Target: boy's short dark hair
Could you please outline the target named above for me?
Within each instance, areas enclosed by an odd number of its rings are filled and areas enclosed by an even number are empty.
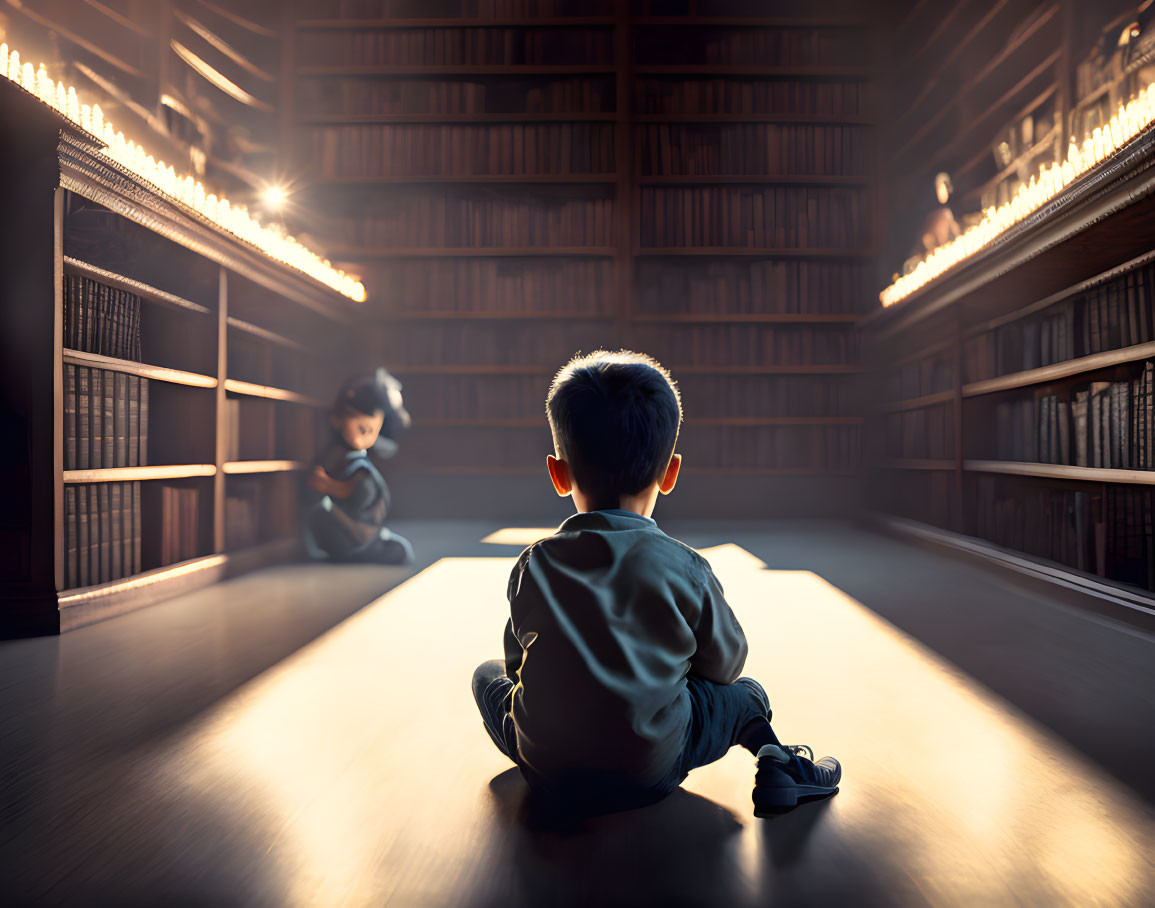
[[[558,455],[570,464],[575,484],[600,507],[616,507],[620,496],[638,493],[662,476],[674,452],[682,417],[680,395],[667,370],[647,355],[624,350],[616,352],[601,350],[573,357],[556,375],[547,394],[546,410]]]

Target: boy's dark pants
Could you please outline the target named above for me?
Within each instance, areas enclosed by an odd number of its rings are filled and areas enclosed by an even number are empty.
[[[766,693],[757,681],[744,677],[727,686],[719,684],[691,675],[686,678],[691,711],[691,719],[682,755],[667,777],[638,799],[639,803],[659,799],[677,788],[691,770],[718,760],[734,745],[740,732],[748,722],[759,717],[770,719],[772,714]],[[473,675],[473,692],[487,732],[500,751],[517,763],[532,785],[534,780],[517,759],[516,735],[510,709],[514,684],[507,676],[502,660],[491,660],[479,666]]]

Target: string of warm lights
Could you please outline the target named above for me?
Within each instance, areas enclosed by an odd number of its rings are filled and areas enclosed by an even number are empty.
[[[364,285],[279,229],[259,223],[244,206],[231,204],[228,199],[208,192],[202,184],[191,176],[179,176],[173,166],[157,160],[106,120],[99,105],[81,104],[74,88],[52,80],[42,64],[35,70],[30,62],[22,62],[19,53],[0,43],[0,74],[32,94],[104,144],[107,156],[134,174],[150,183],[162,193],[183,204],[214,224],[254,247],[270,257],[312,277],[352,300],[362,302],[366,297]]]
[[[1020,186],[1014,198],[1000,206],[986,209],[982,220],[953,240],[934,250],[908,274],[900,277],[879,294],[883,307],[898,303],[963,260],[981,249],[1007,230],[1056,196],[1081,175],[1104,161],[1142,132],[1155,120],[1155,83],[1120,108],[1105,126],[1099,127],[1080,146],[1072,140],[1064,162],[1041,167],[1038,175]]]

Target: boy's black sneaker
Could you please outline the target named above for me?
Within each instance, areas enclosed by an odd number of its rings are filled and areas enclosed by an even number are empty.
[[[837,793],[842,770],[837,760],[828,756],[814,762],[812,750],[806,746],[781,746],[769,744],[760,748],[757,755],[757,768],[753,799],[756,816],[761,817],[775,814],[794,807],[798,802],[825,798]]]

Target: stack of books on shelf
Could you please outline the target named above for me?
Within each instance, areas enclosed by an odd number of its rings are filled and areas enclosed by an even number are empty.
[[[742,324],[668,325],[655,322],[640,329],[645,348],[670,368],[678,366],[797,366],[853,364],[859,360],[858,333],[838,324],[814,328],[808,327],[749,325]]]
[[[691,469],[698,468],[717,470],[777,470],[822,473],[848,473],[858,469],[860,462],[861,431],[859,425],[835,425],[831,426],[781,426],[723,427],[707,432],[689,427],[682,434],[678,445]]]
[[[954,411],[950,404],[911,410],[888,414],[886,420],[886,449],[889,457],[907,459],[947,459],[955,457]]]
[[[642,247],[685,247],[822,248],[852,249],[864,246],[869,238],[869,211],[864,194],[859,190],[833,187],[735,186],[679,188],[642,186],[640,240]]]
[[[596,315],[609,314],[613,303],[614,273],[612,261],[593,259],[538,258],[529,263],[526,259],[477,257],[439,261],[436,267],[421,259],[404,259],[393,261],[379,283],[389,286],[390,292],[386,304],[397,311],[409,313],[452,311],[466,313],[564,313]]]
[[[155,488],[150,488],[145,515],[149,526],[157,529],[147,535],[145,542],[145,562],[164,566],[191,559],[203,554],[200,529],[201,525],[200,490],[189,484],[161,484]]]
[[[81,470],[141,466],[148,464],[149,380],[135,375],[69,364],[64,364],[64,470]]]
[[[815,175],[848,176],[869,174],[872,164],[872,136],[864,130],[853,126],[753,123],[728,125],[710,124],[659,124],[641,126],[636,137],[636,159],[643,175],[683,175],[692,176],[741,175],[746,176]]]
[[[901,364],[887,373],[887,399],[893,402],[911,400],[929,395],[950,391],[954,385],[954,369],[951,357],[946,354],[940,354]]]
[[[1026,483],[1011,477],[977,477],[972,505],[976,532],[994,543],[1055,561],[1085,572],[1150,589],[1155,588],[1155,534],[1151,489],[1143,487],[1106,486],[1099,492],[1089,492],[1074,488],[1048,488]]]
[[[140,299],[135,295],[77,275],[70,275],[65,279],[63,299],[63,344],[65,348],[128,360],[141,361],[141,319]]]
[[[642,115],[696,115],[705,112],[728,115],[761,115],[771,112],[778,114],[842,116],[856,117],[864,113],[865,87],[856,80],[739,79],[732,77],[705,79],[699,78],[676,81],[667,79],[641,78],[635,80],[634,111]]]
[[[397,80],[366,77],[323,78],[300,83],[298,105],[303,115],[325,118],[337,112],[349,116],[398,115],[432,115],[455,116],[485,114],[582,114],[612,112],[614,107],[613,77],[522,77],[511,76],[487,77],[485,81],[468,79],[438,80],[434,78]]]
[[[444,26],[420,28],[354,28],[303,33],[299,53],[302,64],[327,64],[336,59],[350,65],[428,66],[492,66],[613,65],[613,30],[605,27],[538,28],[526,27],[455,27],[451,19]]]
[[[310,135],[311,146],[301,157],[312,161],[316,172],[322,179],[421,177],[558,176],[573,174],[611,174],[615,172],[613,124],[573,123],[469,125],[422,125],[332,126],[315,128]]]
[[[1155,278],[1151,265],[1128,272],[1079,296],[1047,308],[1037,315],[1029,316],[969,339],[964,349],[967,377],[973,381],[1040,367],[1080,357],[1150,342],[1154,339],[1150,288]]]
[[[419,322],[407,326],[404,332],[389,331],[383,336],[381,355],[390,368],[403,373],[407,365],[430,364],[491,365],[554,370],[571,357],[576,350],[593,350],[611,340],[604,324],[585,322],[504,323],[447,321],[439,323]]]
[[[107,482],[103,483],[67,484],[64,488],[65,533],[65,588],[71,589],[109,582],[140,572],[142,563],[141,482]]]
[[[858,31],[848,28],[767,28],[702,26],[700,38],[692,43],[671,39],[670,28],[647,28],[635,35],[636,58],[641,65],[719,65],[724,66],[767,65],[770,60],[776,66],[855,65],[861,63],[869,48]]]
[[[361,247],[490,247],[609,246],[614,243],[614,200],[610,198],[577,197],[572,194],[538,194],[512,193],[490,194],[473,187],[447,187],[436,191],[418,195],[406,193],[390,200],[389,206],[375,206],[360,216],[341,221],[344,242]]]
[[[854,375],[723,375],[689,374],[681,377],[675,373],[681,392],[687,420],[722,418],[808,417],[815,418],[858,416],[862,411],[862,382]]]
[[[1151,443],[1155,420],[1153,397],[1155,390],[1155,363],[1144,362],[1141,374],[1127,380],[1095,382],[1074,387],[1061,396],[1057,393],[1043,394],[1029,399],[1000,402],[995,409],[999,459],[1104,468],[1146,470],[1155,468],[1155,454]]]
[[[636,267],[635,287],[637,312],[665,315],[673,313],[746,314],[762,313],[807,314],[855,313],[861,310],[871,276],[871,267],[849,262],[810,262],[803,260],[703,261],[681,266],[672,262],[640,260]]]

